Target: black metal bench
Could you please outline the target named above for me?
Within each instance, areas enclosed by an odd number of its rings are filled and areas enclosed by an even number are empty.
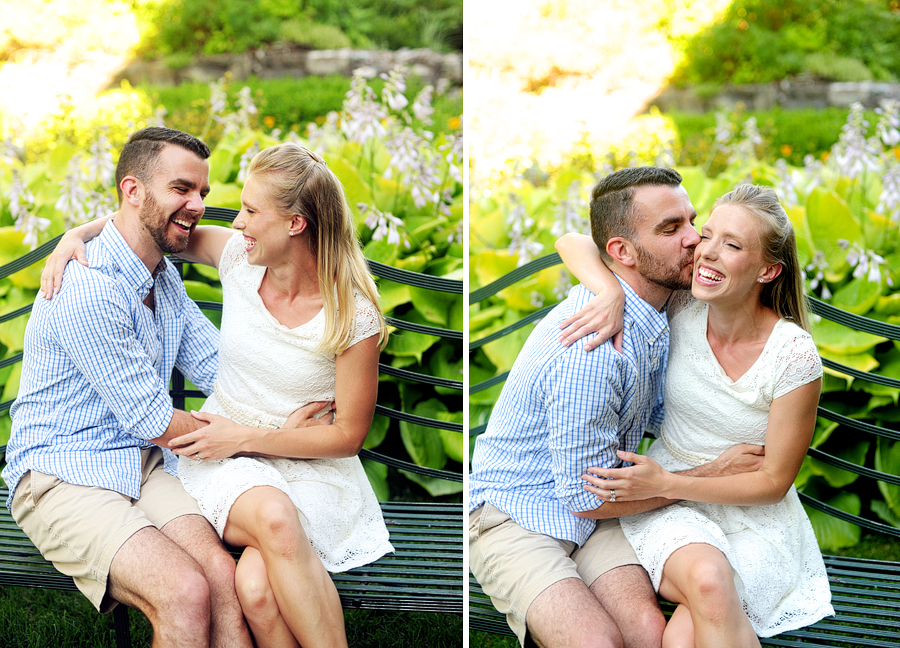
[[[764,646],[807,646],[884,647],[900,645],[900,563],[828,555],[824,557],[832,592],[832,602],[837,614],[806,628],[761,640]],[[497,611],[470,572],[468,594],[470,630],[513,636],[503,616]],[[811,309],[815,314],[853,329],[900,341],[900,327],[842,311],[816,299],[811,299]],[[487,301],[503,289],[561,262],[556,253],[535,260],[469,294],[469,307]],[[805,505],[828,515],[891,538],[900,538],[900,529],[845,512],[802,493],[800,497]],[[853,419],[821,406],[818,413],[820,417],[839,424],[851,434],[870,435],[881,439],[900,440],[900,431]],[[875,481],[900,485],[900,476],[850,462],[812,447],[807,454],[818,460]],[[516,322],[470,343],[470,374],[473,354],[484,345],[501,339],[544,316],[553,308],[554,304],[539,309]],[[824,358],[824,366],[838,372],[889,387],[900,388],[900,380],[857,370]],[[469,394],[479,394],[504,383],[508,371],[470,385]],[[483,420],[472,420],[469,430],[470,444],[487,426],[486,416]],[[662,601],[663,612],[672,613],[673,605]],[[470,310],[470,319],[477,316]]]
[[[452,613],[462,616],[464,587],[462,506],[459,502],[384,501],[381,506],[395,551],[371,564],[332,576],[344,607],[356,609]],[[41,555],[15,523],[5,505],[8,489],[0,489],[0,585],[61,590],[76,590],[73,581],[55,570]],[[370,261],[370,270],[379,278],[449,294],[463,294],[462,282],[402,270]],[[421,467],[404,458],[364,449],[359,455],[393,468],[432,478],[462,482],[462,472]],[[400,421],[463,434],[463,425],[407,413],[379,403],[375,415],[391,418],[388,436],[400,437],[395,428]],[[381,379],[408,381],[458,391],[462,402],[462,380],[452,380],[380,364]],[[396,330],[437,336],[462,349],[462,332],[422,325],[388,313],[387,323]],[[41,260],[52,251],[58,241],[58,237],[28,254],[0,268],[0,280]],[[127,607],[120,605],[113,612],[117,648],[131,646]],[[176,407],[183,408],[186,398],[203,396],[199,391],[186,389],[184,379],[177,370],[173,374],[170,392]],[[237,211],[208,206],[204,220],[232,221]],[[30,305],[0,316],[0,323],[28,315],[31,309]],[[207,311],[221,311],[221,303],[198,301],[198,306]],[[0,362],[0,369],[21,362],[20,352]],[[0,416],[7,416],[12,400],[0,403]],[[0,463],[5,448],[0,445]]]

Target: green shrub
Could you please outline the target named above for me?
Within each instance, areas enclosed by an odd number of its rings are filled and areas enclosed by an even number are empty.
[[[764,83],[793,76],[804,72],[818,74],[825,70],[828,76],[839,74],[846,80],[896,80],[900,75],[900,13],[895,13],[896,6],[879,0],[751,0],[731,4],[720,21],[694,35],[679,40],[685,57],[672,78],[677,84],[693,84],[703,82],[728,83]],[[818,52],[820,57],[808,57]]]
[[[806,70],[824,79],[836,81],[865,81],[873,79],[873,75],[866,65],[857,59],[839,56],[829,52],[815,52],[805,57],[805,66]]]
[[[352,41],[338,27],[316,23],[309,19],[293,18],[282,23],[279,34],[281,40],[312,49],[339,49],[351,47]]]
[[[846,108],[831,108],[775,109],[764,111],[737,111],[732,117],[732,122],[740,122],[755,116],[761,134],[767,146],[771,163],[780,157],[795,165],[802,165],[804,158],[809,155],[819,158],[837,142],[847,115]],[[671,119],[678,134],[681,146],[678,156],[678,164],[703,166],[710,158],[715,142],[716,119],[713,113],[692,113],[672,112],[665,115]],[[869,135],[873,134],[877,115],[870,111],[865,114],[870,124]],[[719,160],[710,169],[714,174],[724,168],[725,160]]]
[[[241,52],[281,40],[321,49],[376,46],[390,49],[428,47],[441,51],[462,48],[462,3],[458,0],[358,0],[349,4],[342,0],[304,0],[300,2],[276,0],[136,0],[134,5],[142,36],[140,50],[145,57],[152,58],[183,52],[187,54]]]

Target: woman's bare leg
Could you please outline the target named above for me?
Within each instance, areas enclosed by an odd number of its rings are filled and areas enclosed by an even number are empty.
[[[244,550],[238,563],[235,575],[235,584],[237,595],[257,648],[300,648],[298,643],[282,616],[273,592],[262,556],[256,548],[248,546]]]
[[[676,608],[669,620],[664,631],[662,642],[662,648],[694,648],[695,644],[693,626],[690,615],[690,611],[683,604],[679,604]]]
[[[282,616],[297,641],[305,648],[346,648],[347,644],[341,605],[335,586],[311,545],[300,523],[297,511],[289,497],[277,488],[262,486],[251,489],[242,494],[231,508],[224,532],[224,540],[232,545],[253,547],[258,550],[266,567],[269,581]]]
[[[660,595],[668,600],[682,604],[689,610],[694,632],[695,648],[717,648],[723,646],[738,648],[758,648],[760,643],[741,604],[734,585],[731,567],[722,552],[710,545],[700,543],[687,545],[675,551],[666,562],[659,590]]]

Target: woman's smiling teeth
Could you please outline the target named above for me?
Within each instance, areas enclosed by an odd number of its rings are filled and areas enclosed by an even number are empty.
[[[697,271],[698,277],[699,277],[711,283],[718,283],[724,280],[725,276],[709,268],[701,266]]]
[[[254,248],[256,244],[256,240],[254,239],[249,238],[245,236],[244,239],[245,245],[245,249],[248,253],[249,252]]]

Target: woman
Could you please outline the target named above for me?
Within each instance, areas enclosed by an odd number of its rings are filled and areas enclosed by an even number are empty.
[[[340,183],[321,158],[299,145],[288,143],[266,149],[253,158],[241,196],[242,207],[233,225],[239,234],[217,226],[197,227],[182,258],[219,268],[224,298],[218,374],[214,392],[195,416],[209,425],[170,443],[179,456],[179,477],[226,543],[245,548],[237,567],[234,583],[257,646],[347,646],[341,604],[327,571],[342,571],[366,564],[393,550],[377,501],[357,456],[370,426],[376,399],[379,353],[387,336],[384,319],[377,305],[377,291],[355,235],[354,224]],[[77,255],[77,241],[97,234],[104,223],[93,222],[72,230],[45,272],[45,294],[52,294],[52,270]],[[287,421],[292,412],[318,410],[323,422],[307,419],[305,427],[293,428]]]
[[[660,509],[620,519],[622,527],[660,595],[678,604],[665,630],[663,646],[760,646],[757,636],[769,636],[805,626],[834,613],[824,566],[812,529],[793,486],[813,434],[822,373],[818,352],[809,334],[794,234],[785,212],[770,189],[745,184],[717,200],[695,252],[691,294],[676,292],[668,302],[671,337],[665,392],[666,415],[659,438],[644,456],[621,452],[618,457],[634,466],[615,469],[590,468],[585,488],[603,500],[629,501],[660,497],[679,501]],[[739,442],[766,445],[762,467],[755,472],[716,478],[690,478],[676,472],[706,463]],[[595,292],[616,288],[590,239],[568,235],[556,245],[567,264]],[[596,330],[609,314],[581,312],[562,325]],[[576,338],[564,334],[567,343]]]

